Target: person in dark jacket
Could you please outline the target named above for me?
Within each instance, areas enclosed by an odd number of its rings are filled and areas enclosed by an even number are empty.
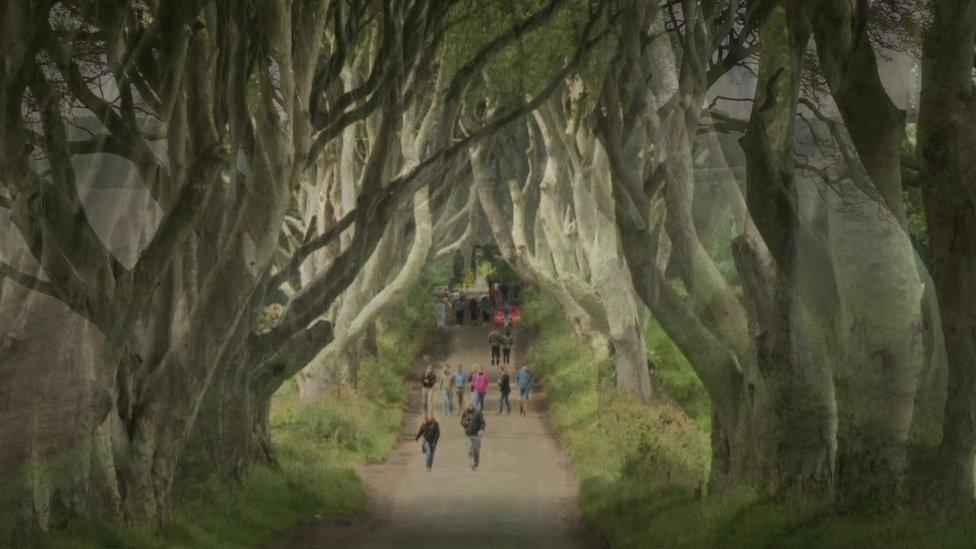
[[[499,408],[499,414],[502,414],[503,408],[507,410],[507,414],[511,416],[511,409],[509,397],[511,390],[511,384],[509,375],[504,365],[501,369],[501,376],[499,382],[500,399]]]
[[[485,430],[486,424],[482,413],[475,408],[473,402],[469,400],[465,411],[461,418],[461,424],[464,429],[469,442],[469,449],[468,453],[471,460],[471,467],[472,471],[477,470],[480,461],[481,439],[480,433]]]
[[[473,297],[468,301],[468,307],[470,316],[471,324],[476,325],[478,324],[479,316],[479,304],[478,300]]]
[[[488,340],[490,351],[491,366],[497,366],[500,362],[502,339],[502,334],[496,329],[493,327],[489,333]]]
[[[480,306],[482,321],[483,324],[489,324],[491,321],[491,316],[492,309],[490,305],[489,299],[487,295],[483,295],[480,300]]]
[[[458,300],[454,306],[455,314],[456,325],[463,326],[465,321],[465,315],[467,307],[467,302],[462,295]]]
[[[423,437],[424,441],[422,446],[424,454],[426,455],[426,469],[429,473],[432,467],[436,446],[438,442],[440,434],[439,424],[434,417],[433,412],[428,411],[425,416],[425,420],[418,431],[415,441]]]

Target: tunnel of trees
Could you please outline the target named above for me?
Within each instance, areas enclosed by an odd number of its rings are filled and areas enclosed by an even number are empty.
[[[806,0],[517,0],[177,0],[164,2],[4,0],[0,28],[0,471],[13,487],[5,496],[20,531],[45,530],[67,515],[98,516],[150,531],[165,525],[180,464],[189,460],[244,483],[253,464],[276,462],[267,419],[272,394],[294,378],[304,402],[330,398],[332,385],[355,382],[358,358],[371,344],[378,320],[404,300],[428,264],[489,240],[512,273],[556,304],[578,339],[612,363],[615,389],[647,402],[660,398],[644,342],[646,322],[656,321],[690,363],[712,403],[710,494],[745,484],[772,495],[822,494],[844,510],[868,501],[967,509],[973,505],[976,439],[976,0]],[[60,358],[39,366],[17,352],[35,338],[59,341]],[[69,454],[70,467],[46,466]]]

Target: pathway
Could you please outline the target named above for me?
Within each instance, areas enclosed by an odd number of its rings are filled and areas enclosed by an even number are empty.
[[[514,394],[512,416],[498,416],[497,368],[490,369],[492,384],[486,403],[487,428],[483,436],[481,464],[476,472],[468,467],[466,441],[457,416],[442,418],[440,394],[434,403],[442,431],[432,472],[426,472],[419,442],[412,440],[422,420],[419,382],[412,381],[414,396],[396,451],[385,463],[362,467],[359,472],[368,488],[371,504],[369,518],[350,525],[325,524],[313,526],[299,532],[286,544],[291,547],[340,547],[373,548],[404,547],[578,548],[595,546],[583,528],[578,509],[578,486],[567,456],[560,449],[545,415],[544,396],[534,392],[529,416],[518,418]],[[445,361],[453,367],[462,362],[467,372],[473,364],[488,364],[487,327],[446,328],[453,342]]]

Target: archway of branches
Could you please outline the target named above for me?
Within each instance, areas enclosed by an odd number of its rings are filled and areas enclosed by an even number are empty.
[[[657,322],[693,366],[713,405],[712,484],[754,483],[781,494],[804,489],[852,502],[871,494],[902,501],[919,478],[938,488],[919,495],[955,506],[972,500],[976,396],[974,290],[972,47],[976,15],[948,16],[963,0],[935,1],[924,44],[914,22],[890,16],[877,2],[672,2],[551,0],[525,3],[514,15],[495,3],[417,0],[398,2],[230,2],[130,3],[115,11],[100,3],[10,4],[2,72],[0,142],[3,350],[10,403],[34,420],[4,427],[3,437],[30,440],[2,460],[9,472],[71,449],[86,464],[56,482],[30,484],[25,495],[155,528],[165,520],[177,466],[199,439],[211,468],[243,480],[253,462],[275,460],[268,424],[269,399],[285,382],[297,377],[305,399],[327,398],[329,384],[356,365],[356,351],[379,320],[415,288],[426,267],[478,244],[491,245],[518,279],[556,304],[577,338],[613,364],[616,389],[646,401],[655,398],[644,338],[648,321]],[[16,351],[52,311],[70,312],[64,356],[41,369]],[[74,420],[70,429],[52,426],[66,409],[43,412],[25,383],[39,371],[51,373],[44,389],[67,402]],[[881,74],[916,74],[919,88],[895,89]],[[33,505],[26,520],[47,526],[53,507]]]

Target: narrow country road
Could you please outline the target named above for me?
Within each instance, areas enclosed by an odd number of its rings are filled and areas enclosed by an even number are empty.
[[[497,367],[489,370],[492,383],[485,406],[487,427],[483,437],[481,464],[476,472],[468,467],[467,444],[457,415],[445,418],[441,412],[441,397],[438,393],[434,406],[442,431],[432,472],[426,472],[420,443],[412,440],[422,420],[420,382],[412,381],[414,396],[397,448],[387,462],[363,467],[358,471],[369,489],[371,506],[368,518],[350,525],[325,524],[308,527],[299,532],[286,544],[291,547],[340,547],[373,548],[406,547],[577,548],[594,546],[581,521],[578,505],[578,487],[568,458],[560,449],[548,423],[542,394],[534,392],[528,417],[517,417],[517,403],[512,395],[513,415],[498,416]],[[489,366],[487,339],[488,327],[447,327],[445,332],[451,339],[449,355],[436,365],[438,374],[444,361],[454,368],[460,362],[468,372],[474,364]],[[521,346],[517,346],[513,366],[518,362]]]

